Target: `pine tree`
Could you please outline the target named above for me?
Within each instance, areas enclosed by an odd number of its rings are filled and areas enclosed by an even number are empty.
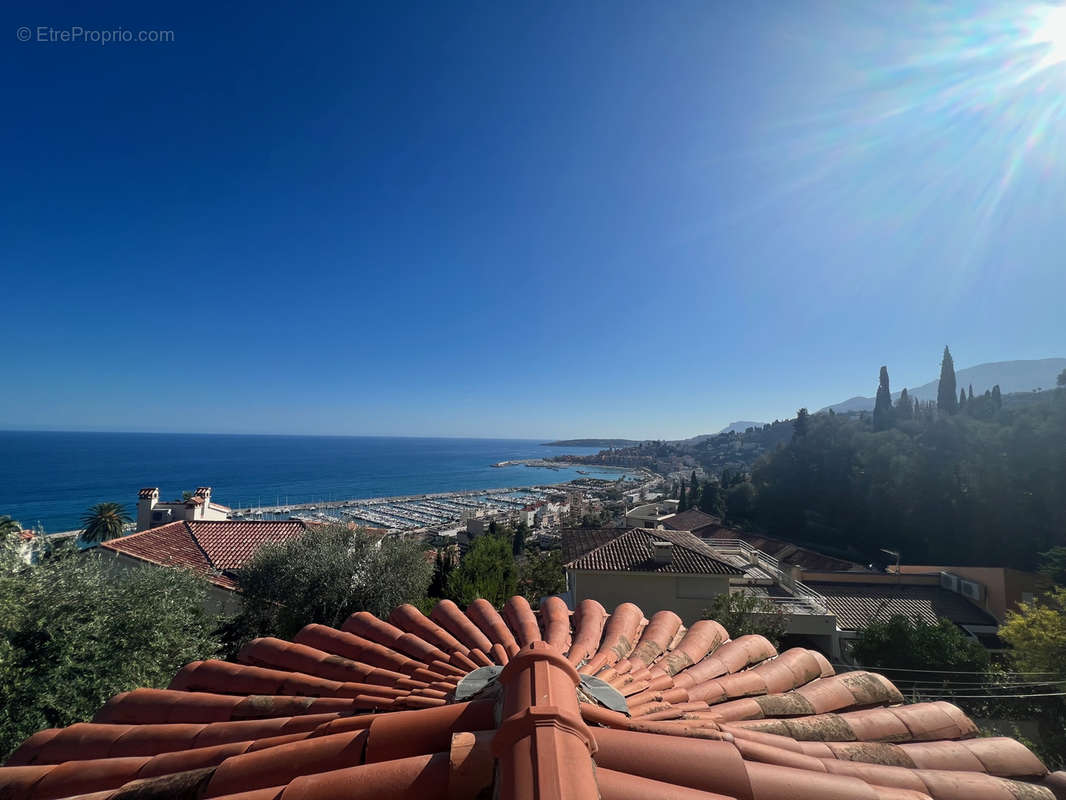
[[[953,360],[948,347],[945,346],[942,362],[937,401],[937,409],[944,413],[955,414],[958,409],[958,401],[955,394],[956,390],[956,378]]]
[[[896,406],[896,415],[898,419],[907,420],[914,418],[914,407],[909,396],[907,388],[903,388],[898,399]]]
[[[807,434],[809,419],[809,411],[805,408],[800,408],[793,423],[793,439],[801,438]],[[723,486],[726,485],[723,478]]]
[[[882,431],[892,426],[892,406],[888,372],[886,366],[882,366],[880,370],[879,387],[877,391],[873,419],[875,430]]]

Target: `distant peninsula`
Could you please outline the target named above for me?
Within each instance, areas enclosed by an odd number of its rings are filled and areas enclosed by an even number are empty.
[[[588,438],[586,439],[577,439],[561,440],[544,443],[542,446],[579,447],[595,447],[604,448],[625,447],[634,446],[640,444],[640,440],[596,438]]]

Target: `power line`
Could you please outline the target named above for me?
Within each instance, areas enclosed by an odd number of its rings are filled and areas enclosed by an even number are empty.
[[[841,664],[832,664],[833,667],[840,667],[847,671],[870,670],[881,672],[887,671],[930,674],[982,675],[987,676],[990,674],[984,671],[956,671],[925,669],[916,669],[881,667],[871,667]],[[1042,672],[1003,672],[995,674],[1002,675],[1054,675],[1058,673],[1047,671]]]
[[[899,688],[919,690],[924,687],[929,689],[938,688],[945,688],[949,689],[957,687],[963,690],[986,688],[1010,688],[1008,689],[1035,687],[1058,686],[1063,685],[1064,681],[1019,682],[1015,683],[1005,682],[983,682],[975,683],[930,681],[926,682],[914,681],[892,681]]]
[[[924,701],[936,700],[973,699],[980,699],[984,700],[997,699],[1019,699],[1049,697],[1066,697],[1066,692],[1050,693],[1041,693],[1006,695],[971,695],[949,694],[939,694],[935,693],[927,694],[917,692],[912,695],[920,698]]]

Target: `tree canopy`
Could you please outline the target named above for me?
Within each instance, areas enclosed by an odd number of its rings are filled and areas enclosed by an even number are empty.
[[[139,687],[164,687],[186,662],[216,656],[215,620],[205,612],[206,583],[194,574],[156,567],[117,569],[92,553],[78,554],[69,548],[31,567],[9,561],[0,572],[0,725],[0,760],[29,735],[40,729],[65,726],[88,719],[112,695]]]
[[[935,626],[897,614],[886,621],[874,621],[860,631],[858,639],[852,644],[851,654],[855,662],[865,667],[939,671],[949,670],[978,671],[986,669],[990,663],[988,653],[977,641],[967,635],[949,620],[941,619]]]
[[[775,647],[779,647],[787,625],[784,613],[776,604],[766,598],[741,592],[721,594],[715,597],[710,607],[703,612],[703,619],[713,619],[722,625],[733,639],[750,634],[762,635],[770,641]]]
[[[927,410],[916,420],[899,420],[889,429],[875,432],[869,423],[855,416],[820,414],[809,417],[806,436],[796,437],[757,463],[752,472],[750,497],[728,494],[728,517],[765,528],[770,534],[865,562],[882,558],[880,548],[898,549],[909,563],[982,563],[993,553],[998,564],[1033,570],[1039,553],[1063,544],[1066,527],[1066,458],[1066,392],[1047,392],[1031,396],[1026,403],[995,409],[994,393],[977,398],[965,414],[949,415]]]
[[[511,536],[484,535],[476,538],[461,559],[458,566],[448,578],[448,596],[460,605],[468,605],[481,596],[498,608],[517,591],[517,568],[513,553]]]
[[[1058,586],[1046,595],[1030,603],[1020,603],[1017,610],[1008,613],[1006,620],[999,630],[999,636],[1012,646],[1011,659],[1018,670],[1026,672],[1046,673],[1066,680],[1066,587]]]
[[[433,565],[418,542],[394,536],[374,537],[363,530],[338,525],[315,527],[296,539],[262,547],[247,565],[235,573],[242,604],[241,612],[227,626],[227,641],[231,649],[256,636],[271,635],[291,639],[304,625],[315,622],[339,628],[351,613],[364,610],[385,618],[396,605],[423,602],[433,571]]]
[[[81,540],[87,543],[98,543],[122,536],[126,525],[132,521],[129,513],[122,504],[113,502],[104,502],[93,505],[82,517],[84,529],[80,536]]]

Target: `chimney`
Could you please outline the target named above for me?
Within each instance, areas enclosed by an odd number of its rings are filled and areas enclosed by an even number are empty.
[[[653,564],[660,566],[671,564],[673,560],[673,542],[657,540],[652,542],[653,554]]]
[[[138,496],[137,527],[138,532],[148,530],[151,526],[152,516],[152,512],[159,498],[159,489],[155,487],[147,487],[140,490]]]

